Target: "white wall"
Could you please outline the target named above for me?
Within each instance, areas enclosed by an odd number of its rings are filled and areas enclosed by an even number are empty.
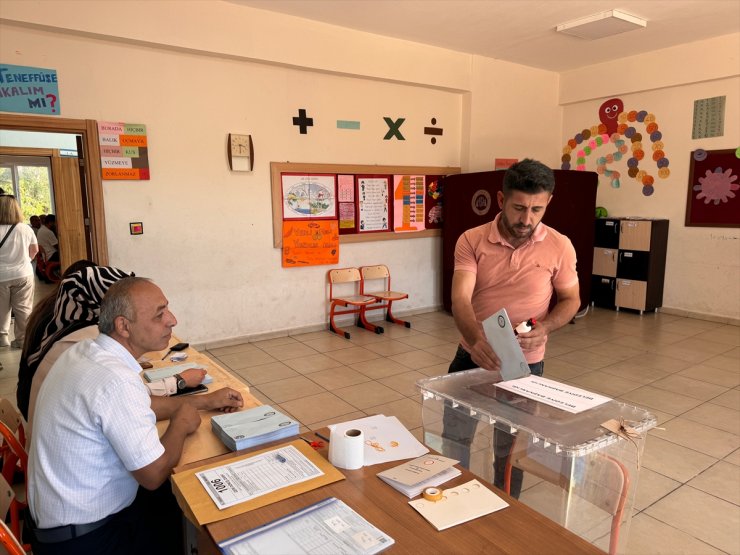
[[[684,226],[691,151],[700,148],[707,150],[737,148],[740,142],[740,35],[731,35],[587,68],[563,75],[561,95],[567,104],[564,108],[562,146],[579,131],[599,123],[598,110],[603,101],[613,97],[623,98],[625,110],[645,110],[654,114],[663,136],[664,150],[669,161],[670,175],[666,180],[658,178],[655,163],[650,159],[652,143],[638,121],[633,126],[644,135],[643,146],[647,156],[639,165],[655,177],[654,195],[645,197],[638,182],[627,176],[627,157],[608,166],[622,173],[620,189],[611,188],[609,178],[600,177],[597,204],[606,207],[611,215],[665,218],[670,220],[664,296],[664,307],[678,311],[738,320],[740,316],[740,229],[734,228],[688,227]],[[705,139],[692,140],[693,100],[726,95],[724,136]],[[603,149],[587,158],[587,169],[595,171],[597,157],[614,150]],[[740,195],[732,200],[740,211]]]
[[[148,129],[152,178],[149,182],[105,182],[105,204],[111,263],[150,276],[163,286],[180,321],[177,333],[192,342],[207,342],[320,325],[326,321],[325,267],[282,270],[279,250],[272,248],[269,161],[457,166],[472,172],[492,169],[494,157],[535,157],[557,167],[564,138],[581,120],[593,120],[595,92],[579,97],[574,81],[606,78],[616,66],[590,68],[594,74],[559,75],[512,64],[215,1],[162,2],[64,0],[35,2],[4,0],[0,28],[0,60],[6,63],[57,69],[65,117],[145,123]],[[433,238],[341,245],[339,266],[384,262],[392,268],[395,288],[410,292],[410,300],[399,307],[414,310],[440,305],[440,239]],[[251,133],[255,146],[255,170],[249,174],[229,172],[226,159],[226,133]],[[671,306],[691,307],[687,289],[703,279],[696,267],[690,266],[685,288],[666,293]],[[387,129],[382,116],[408,118],[402,127],[406,142],[381,140]],[[290,119],[303,107],[316,122],[307,135],[300,135]],[[434,116],[445,132],[434,146],[421,130]],[[336,130],[335,119],[361,119],[361,132]],[[144,221],[145,235],[136,238],[127,234],[129,221]]]

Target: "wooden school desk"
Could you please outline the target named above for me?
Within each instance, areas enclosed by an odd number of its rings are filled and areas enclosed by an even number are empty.
[[[208,357],[191,347],[181,352],[187,353],[188,357],[182,362],[171,362],[169,358],[174,352],[167,356],[165,360],[161,360],[168,349],[163,351],[147,353],[142,359],[151,362],[154,370],[189,363],[193,363],[206,369],[213,381],[207,385],[209,393],[228,386],[241,393],[244,401],[244,409],[254,407],[261,404],[249,391],[249,387],[242,381]],[[186,439],[179,464],[182,465],[230,452],[211,430],[211,417],[222,413],[218,411],[200,411],[202,424],[198,429]],[[157,423],[160,436],[165,432],[170,420],[164,420]],[[177,344],[180,340],[173,335],[170,341],[170,345]]]
[[[571,555],[604,555],[599,549],[499,490],[492,490],[510,504],[507,508],[446,530],[439,532],[408,504],[409,499],[375,477],[378,472],[397,465],[403,461],[395,461],[354,470],[342,470],[347,479],[296,496],[234,517],[206,525],[205,529],[214,543],[209,546],[202,536],[199,543],[199,555],[219,553],[215,543],[261,525],[329,497],[341,499],[370,522],[393,538],[396,543],[382,553],[423,555],[436,554],[519,554],[524,555],[561,553]],[[175,472],[217,461],[227,462],[236,455],[231,453],[177,468]],[[447,488],[457,486],[477,477],[465,469],[461,469],[463,474],[440,487]],[[303,433],[303,437],[312,440],[319,440],[311,433]],[[318,452],[328,458],[328,450],[326,446]],[[279,445],[292,440],[288,438],[272,445]],[[328,437],[328,429],[319,432]],[[265,449],[265,444],[252,450]]]

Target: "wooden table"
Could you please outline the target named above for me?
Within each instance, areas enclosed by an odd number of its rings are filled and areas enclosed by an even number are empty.
[[[240,392],[244,400],[244,408],[250,408],[262,404],[250,392],[247,385],[208,357],[190,347],[181,352],[189,354],[186,360],[179,362],[171,362],[168,355],[165,361],[161,360],[167,350],[147,353],[141,360],[148,360],[153,365],[153,369],[157,369],[189,363],[193,363],[206,369],[209,375],[213,378],[213,382],[207,385],[209,392],[215,391],[224,387],[229,387]],[[211,431],[211,417],[222,413],[218,411],[200,411],[202,424],[195,433],[188,436],[183,447],[183,451],[179,464],[183,465],[230,452],[220,439]],[[164,420],[157,423],[160,436],[165,432],[169,424],[169,420]],[[173,336],[169,345],[174,345],[180,341],[177,337]]]
[[[238,516],[206,525],[207,532],[216,543],[250,529],[254,528],[328,497],[341,499],[370,522],[393,538],[396,543],[383,553],[392,554],[431,554],[435,553],[496,554],[514,554],[529,555],[543,553],[604,555],[601,550],[499,490],[492,490],[510,504],[508,508],[443,531],[439,532],[408,504],[409,499],[380,480],[376,475],[380,471],[398,465],[401,460],[355,470],[342,470],[346,479]],[[477,477],[462,468],[462,475],[444,484],[443,488],[454,487]],[[174,470],[176,471],[218,461],[228,462],[235,454],[231,453]],[[205,545],[201,538],[199,554],[218,553],[217,547]],[[328,458],[326,446],[318,452]],[[315,435],[303,434],[307,439],[316,440]],[[328,435],[328,430],[320,430],[321,435]]]

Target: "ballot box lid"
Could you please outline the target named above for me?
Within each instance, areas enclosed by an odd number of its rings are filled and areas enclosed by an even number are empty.
[[[448,410],[453,409],[459,413],[492,425],[511,433],[523,431],[557,452],[562,451],[564,456],[581,456],[621,440],[618,435],[600,425],[613,419],[630,427],[635,432],[629,441],[643,442],[647,431],[657,424],[656,418],[646,410],[613,399],[593,408],[575,414],[549,405],[542,402],[505,391],[494,386],[500,379],[499,374],[479,368],[420,380],[415,385],[421,390],[424,406],[443,401]]]

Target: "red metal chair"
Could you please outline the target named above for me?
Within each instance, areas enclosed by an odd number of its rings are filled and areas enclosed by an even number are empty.
[[[343,296],[334,296],[334,286],[338,284],[361,283],[362,279],[359,269],[355,268],[345,268],[339,269],[328,270],[327,277],[329,284],[329,296],[330,304],[329,325],[331,331],[350,340],[350,333],[343,330],[336,325],[334,318],[337,316],[349,314],[361,314],[364,307],[375,302],[375,297],[359,294]],[[336,309],[339,307],[344,307],[349,309],[340,311]],[[379,328],[375,333],[382,333],[382,328]]]
[[[26,485],[28,458],[27,453],[16,436],[4,422],[0,421],[0,436],[2,439],[5,452],[3,457],[2,474],[3,479],[9,484],[13,483],[16,471],[19,468],[23,476],[24,490]],[[21,515],[23,510],[27,507],[27,503],[16,498],[11,501],[9,509],[10,519],[10,529],[13,535],[17,538],[21,538]]]
[[[581,489],[581,496],[588,501],[612,515],[609,554],[616,555],[618,546],[621,523],[630,486],[629,472],[623,464],[609,455],[596,454],[589,463],[595,466],[586,478],[590,483],[595,483],[597,487],[589,487],[587,483]],[[529,435],[521,433],[517,435],[507,460],[504,477],[504,491],[510,493],[511,470],[513,466],[535,475],[566,490],[570,487],[567,470],[563,467],[559,470],[529,456]],[[558,462],[562,465],[567,464],[563,457]]]
[[[391,290],[391,281],[390,272],[387,266],[383,265],[375,265],[373,266],[364,266],[360,268],[361,278],[360,293],[374,298],[374,304],[364,307],[360,314],[358,326],[379,333],[383,333],[383,328],[369,322],[366,318],[366,313],[373,310],[386,309],[385,318],[386,321],[410,328],[412,323],[394,317],[392,313],[392,302],[402,300],[408,298],[408,294]],[[382,280],[381,290],[373,291],[367,291],[367,282],[373,280]]]
[[[15,493],[13,489],[1,475],[0,478],[0,546],[4,547],[6,551],[9,555],[26,555],[27,551],[30,551],[30,545],[24,547],[5,522],[5,517],[9,509],[16,500]]]
[[[43,247],[39,244],[39,251],[37,254],[35,259],[36,263],[36,272],[39,277],[44,280],[51,283],[58,283],[61,279],[61,264],[57,261],[46,262],[46,256]]]

